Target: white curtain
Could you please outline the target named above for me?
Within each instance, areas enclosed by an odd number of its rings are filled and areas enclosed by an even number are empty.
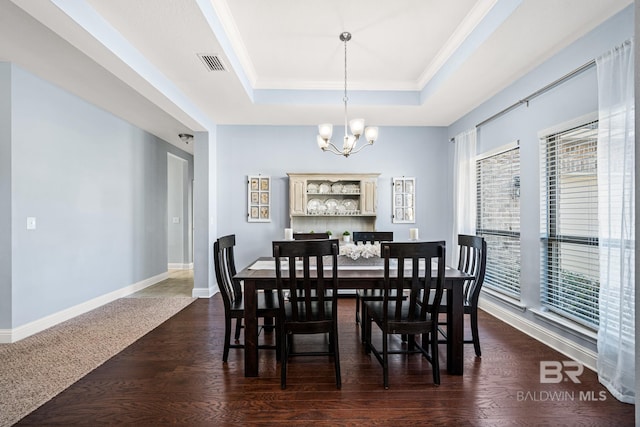
[[[454,205],[453,242],[452,248],[457,248],[457,234],[467,234],[474,235],[476,232],[476,171],[475,164],[477,132],[476,128],[462,133],[455,137],[454,166],[453,186],[454,196],[453,201]],[[453,251],[451,258],[455,264],[457,261],[456,251]]]
[[[635,243],[634,232],[635,208],[634,191],[634,68],[633,41],[627,41],[621,46],[615,48],[596,59],[598,84],[599,126],[597,152],[600,271],[598,354],[597,366],[599,379],[618,400],[628,403],[634,403],[635,391],[635,299],[634,257]]]

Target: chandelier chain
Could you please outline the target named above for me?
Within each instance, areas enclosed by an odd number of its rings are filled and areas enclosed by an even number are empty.
[[[344,88],[344,95],[343,102],[344,100],[345,120],[345,136],[347,136],[347,126],[348,122],[347,107],[348,100],[347,89],[347,44],[348,40],[349,39],[345,38],[344,43],[344,73],[345,77]]]

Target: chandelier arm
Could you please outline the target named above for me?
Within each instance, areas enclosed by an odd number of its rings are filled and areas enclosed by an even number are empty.
[[[373,145],[372,143],[367,142],[367,143],[361,146],[356,150],[353,150],[349,153],[351,154],[355,154],[362,150],[364,148]],[[355,143],[354,146],[355,148]]]
[[[334,154],[340,155],[344,155],[344,153],[343,151],[339,149],[331,142],[329,142],[327,147],[325,147],[324,151],[328,151]]]

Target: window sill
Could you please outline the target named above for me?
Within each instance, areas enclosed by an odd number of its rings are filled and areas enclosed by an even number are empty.
[[[521,301],[515,298],[506,295],[502,293],[498,292],[486,287],[484,287],[481,292],[481,295],[488,296],[499,301],[508,305],[522,312],[525,312],[527,308]]]
[[[578,338],[584,339],[594,344],[597,344],[597,331],[587,328],[554,313],[544,309],[530,308],[529,310],[533,313],[535,317],[551,325],[559,327]]]

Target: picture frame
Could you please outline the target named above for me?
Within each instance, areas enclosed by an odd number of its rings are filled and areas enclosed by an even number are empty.
[[[271,222],[271,212],[270,208],[271,194],[271,180],[270,176],[259,175],[249,175],[247,181],[247,222]]]
[[[415,223],[416,204],[415,195],[415,177],[406,177],[396,177],[392,178],[392,201],[393,205],[392,214],[392,223]]]

